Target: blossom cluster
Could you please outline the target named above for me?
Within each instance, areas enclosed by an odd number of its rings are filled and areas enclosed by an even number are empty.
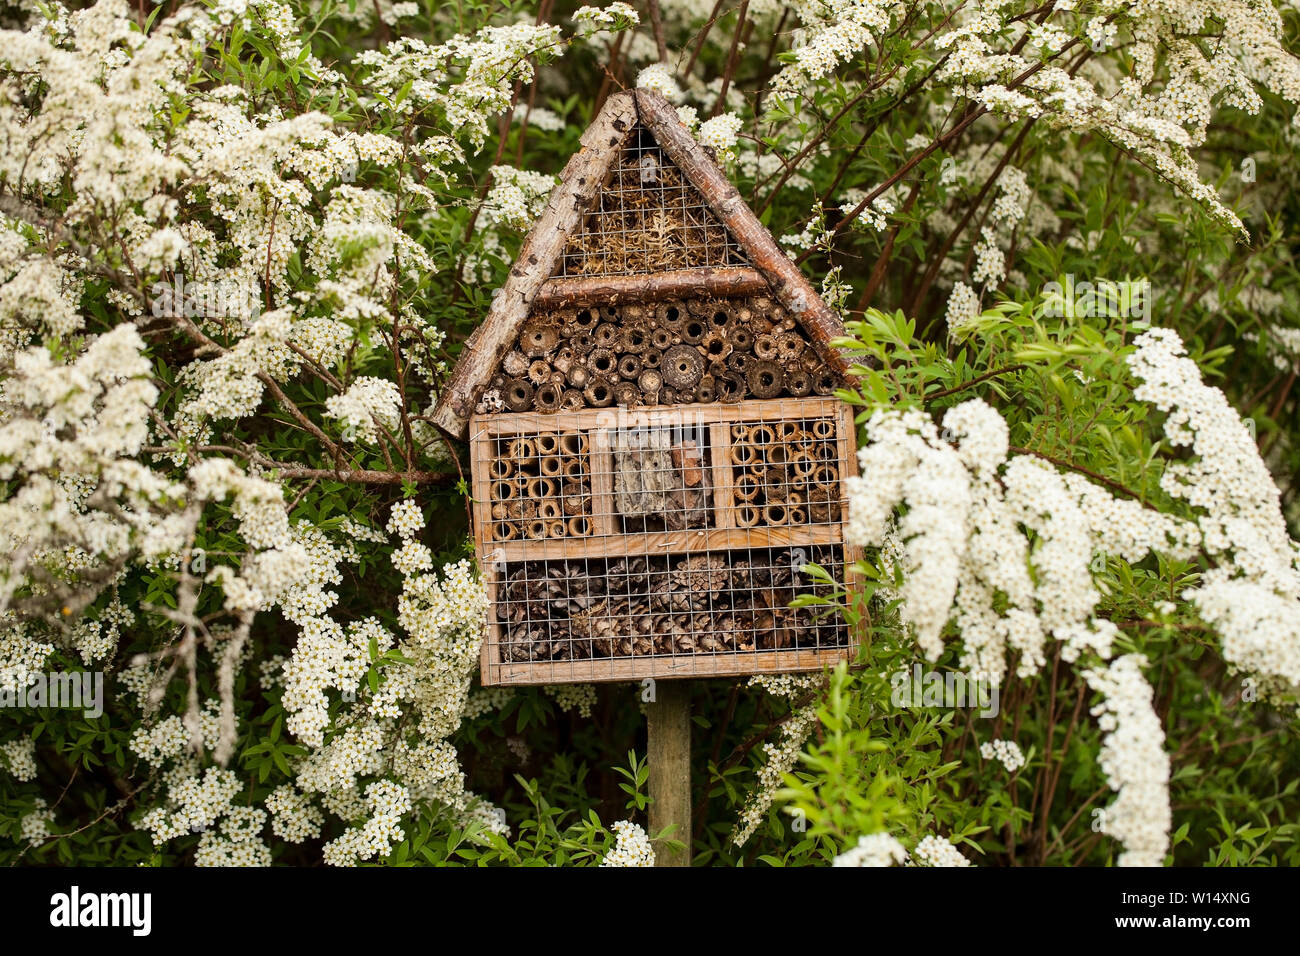
[[[1061,659],[1077,665],[1102,701],[1093,711],[1106,735],[1099,761],[1117,798],[1106,812],[1105,830],[1122,842],[1124,863],[1159,864],[1169,846],[1168,760],[1141,654],[1112,658],[1118,627],[1096,611],[1102,598],[1094,579],[1096,555],[1135,563],[1153,552],[1186,561],[1201,554],[1211,560],[1197,584],[1181,595],[1220,633],[1225,659],[1260,682],[1263,690],[1295,705],[1300,677],[1300,547],[1288,537],[1277,492],[1250,434],[1219,389],[1207,386],[1174,332],[1156,328],[1138,337],[1127,362],[1138,383],[1133,395],[1164,413],[1163,429],[1171,447],[1188,446],[1192,457],[1164,462],[1161,488],[1190,506],[1189,517],[1178,516],[1114,494],[1084,476],[1066,472],[1031,454],[1010,454],[1007,426],[995,409],[976,399],[947,410],[940,427],[919,410],[881,409],[867,423],[868,440],[859,453],[862,478],[848,478],[848,540],[882,549],[882,560],[902,574],[900,615],[926,657],[937,659],[953,624],[960,637],[960,663],[974,678],[1000,684],[1012,660],[1022,678],[1039,672],[1048,658],[1049,641],[1059,642]],[[1025,760],[1016,744],[999,739],[981,745],[981,755],[1015,771]]]

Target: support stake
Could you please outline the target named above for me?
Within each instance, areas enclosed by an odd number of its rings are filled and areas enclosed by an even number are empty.
[[[668,837],[685,845],[681,850],[673,850],[661,845],[656,850],[656,866],[690,866],[691,856],[690,699],[690,682],[683,680],[658,680],[656,684],[654,701],[647,706],[649,792],[652,802],[649,808],[649,828],[654,834],[671,825],[675,827]]]

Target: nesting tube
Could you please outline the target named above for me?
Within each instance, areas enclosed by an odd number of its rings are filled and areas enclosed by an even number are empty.
[[[552,520],[547,525],[547,532],[549,537],[554,538],[560,538],[565,536],[566,530],[566,523],[562,520]]]
[[[528,521],[525,525],[525,534],[528,539],[539,540],[544,539],[547,535],[547,523],[543,520],[539,518]]]
[[[565,478],[572,479],[579,479],[583,474],[583,464],[581,459],[576,457],[563,459],[562,469],[562,473]]]
[[[509,515],[508,509],[504,503],[498,503],[491,506],[491,517],[499,521],[506,519]]]
[[[605,378],[597,377],[590,380],[584,391],[584,396],[588,404],[594,407],[605,407],[611,405],[614,400],[614,392],[609,382]]]
[[[515,497],[515,486],[513,482],[503,480],[493,481],[491,488],[491,499],[497,501],[504,501]]]
[[[778,503],[772,503],[765,506],[763,510],[763,515],[765,523],[770,526],[779,526],[787,524],[789,519],[789,510],[784,504]]]
[[[541,455],[554,455],[558,448],[558,441],[557,437],[554,433],[544,432],[537,435],[534,440],[537,452]]]
[[[566,482],[562,490],[563,509],[566,514],[573,515],[582,514],[586,509],[587,496],[581,484],[574,482]]]
[[[829,443],[822,442],[816,445],[813,450],[813,457],[822,462],[828,462],[835,461],[838,456],[835,446]]]
[[[510,477],[514,474],[515,468],[514,464],[509,458],[493,458],[489,465],[489,476],[494,479],[505,479]]]
[[[562,391],[561,386],[553,382],[549,382],[538,387],[534,394],[534,405],[537,410],[547,413],[552,413],[559,410],[562,398]]]
[[[731,445],[730,454],[731,460],[733,464],[744,466],[754,463],[758,457],[757,451],[753,445],[746,442]]]
[[[736,480],[733,493],[739,501],[753,501],[762,489],[762,481],[752,474],[746,473]]]
[[[508,516],[515,519],[531,519],[537,515],[537,507],[536,502],[531,499],[523,498],[513,498],[505,505]]]
[[[752,427],[751,432],[751,441],[757,446],[761,447],[771,445],[774,440],[775,435],[771,426],[763,422]]]
[[[827,419],[820,419],[813,422],[812,429],[812,433],[817,439],[826,440],[833,438],[835,434],[835,430],[834,423]]]
[[[682,324],[680,331],[682,342],[692,345],[698,345],[703,339],[708,329],[706,322],[700,318],[690,317]]]
[[[813,377],[807,370],[798,368],[787,368],[784,378],[786,390],[794,397],[805,397],[813,391]]]
[[[808,523],[807,509],[801,506],[794,506],[789,509],[788,514],[788,524],[804,524]]]
[[[553,455],[540,458],[539,470],[542,476],[556,477],[561,474],[563,466],[563,459]]]
[[[553,498],[539,502],[538,507],[538,517],[545,519],[555,519],[561,517],[561,510],[559,502]]]
[[[578,455],[586,452],[588,447],[588,440],[586,435],[579,432],[568,432],[558,437],[559,450],[566,455]]]
[[[519,412],[528,410],[532,406],[534,393],[533,387],[525,378],[512,378],[507,382],[502,394],[502,398],[507,407],[512,411]]]
[[[553,498],[557,493],[559,489],[560,483],[558,479],[546,477],[540,477],[535,479],[535,483],[532,487],[534,492],[531,496],[540,499],[546,499]]]
[[[817,466],[810,454],[805,451],[793,451],[789,457],[788,465],[793,476],[807,479],[812,476]]]
[[[737,509],[735,517],[738,526],[742,528],[750,528],[754,527],[758,524],[760,517],[760,513],[757,508],[750,506],[742,506]]]
[[[768,462],[774,465],[782,465],[786,464],[789,458],[790,454],[788,446],[782,442],[774,445],[767,450],[766,458]]]
[[[681,309],[679,304],[674,302],[660,302],[656,308],[656,316],[660,325],[666,329],[674,331],[679,329],[685,317],[685,312]]]
[[[589,536],[591,531],[590,521],[587,517],[579,515],[569,518],[567,524],[567,531],[570,536],[581,537]]]
[[[813,479],[815,484],[823,486],[832,486],[838,482],[838,470],[831,466],[822,464],[817,466],[813,474]]]
[[[515,523],[507,521],[500,521],[495,524],[494,534],[495,540],[502,541],[507,541],[514,540],[518,534],[517,527]]]
[[[527,461],[535,457],[536,449],[536,445],[532,439],[520,437],[512,440],[508,446],[508,455],[517,462]]]

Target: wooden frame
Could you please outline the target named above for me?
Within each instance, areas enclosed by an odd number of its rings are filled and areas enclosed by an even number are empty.
[[[498,619],[505,569],[520,562],[560,562],[574,560],[764,552],[768,549],[820,546],[832,549],[844,567],[858,555],[843,543],[844,501],[838,496],[833,519],[779,527],[737,527],[737,506],[731,481],[737,467],[731,459],[731,427],[751,423],[834,422],[834,435],[824,440],[832,446],[839,481],[856,472],[856,436],[851,408],[838,400],[823,398],[788,398],[724,404],[592,409],[547,414],[536,412],[474,416],[470,426],[476,551],[487,582],[491,608],[482,653],[481,679],[485,685],[585,682],[730,675],[815,670],[854,653],[854,636],[848,632],[845,644],[829,647],[592,657],[574,660],[508,661],[503,657],[503,623]],[[588,536],[499,541],[492,538],[493,503],[489,466],[498,456],[499,441],[536,434],[585,434],[589,467],[592,533]],[[619,431],[670,427],[702,428],[708,435],[712,526],[674,530],[624,532],[613,526],[612,451],[607,437]]]

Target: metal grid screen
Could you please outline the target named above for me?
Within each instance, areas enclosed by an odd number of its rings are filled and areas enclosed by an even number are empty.
[[[631,132],[600,193],[598,206],[586,216],[581,229],[569,238],[555,275],[559,277],[629,275],[698,267],[740,266],[748,263],[740,247],[704,199],[660,149],[649,131],[639,125]]]
[[[842,478],[853,471],[853,422],[846,405],[823,399],[784,399],[637,411],[624,409],[476,416],[471,427],[477,545],[492,597],[492,614],[484,654],[484,683],[541,683],[812,669],[846,653],[852,641],[841,614],[788,606],[798,594],[828,591],[803,568],[816,563],[841,581],[844,563]]]

